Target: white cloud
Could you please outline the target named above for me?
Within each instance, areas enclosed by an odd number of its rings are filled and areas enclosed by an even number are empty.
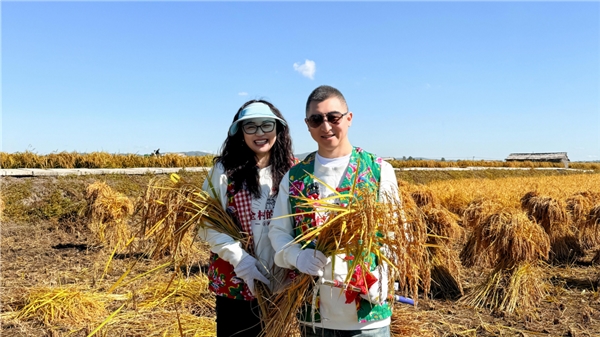
[[[249,94],[246,92],[239,92],[238,95],[241,96],[246,96]]]
[[[314,75],[316,71],[316,65],[314,61],[306,59],[304,63],[303,64],[295,63],[293,64],[294,70],[298,72],[303,76],[312,79],[314,79]]]

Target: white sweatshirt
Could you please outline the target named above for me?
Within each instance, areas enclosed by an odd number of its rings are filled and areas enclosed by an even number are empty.
[[[270,166],[265,168],[259,169],[259,178],[261,193],[260,199],[252,198],[252,231],[255,251],[257,259],[261,265],[259,269],[264,275],[268,277],[269,272],[272,268],[274,251],[268,237],[268,227],[272,216],[275,203],[275,196],[272,192],[273,184],[271,176],[271,171]],[[249,254],[242,247],[240,242],[235,240],[229,236],[211,229],[201,228],[198,234],[200,238],[208,242],[211,251],[219,255],[223,259],[236,267],[241,260]],[[203,189],[211,195],[219,200],[224,209],[227,207],[227,199],[226,195],[228,179],[221,164],[216,164],[210,171],[207,179],[203,185]],[[213,195],[208,184],[209,178],[217,195]]]
[[[275,264],[281,267],[292,269],[296,267],[296,259],[301,250],[301,244],[288,244],[294,240],[294,217],[288,217],[276,218],[288,215],[293,213],[289,201],[289,171],[284,177],[280,185],[272,221],[269,230],[269,238],[275,250]],[[354,330],[379,328],[390,324],[390,318],[382,320],[363,323],[358,322],[356,307],[355,303],[346,304],[344,295],[341,289],[331,287],[327,285],[319,285],[321,322],[314,325],[318,327],[337,330]],[[324,160],[317,155],[315,162],[314,176],[329,186],[339,186],[350,160],[350,156],[331,160]],[[382,162],[379,192],[381,196],[385,195],[398,196],[398,186],[396,177],[392,166],[386,162]],[[331,258],[328,258],[328,263],[325,267],[323,279],[344,281],[348,273],[347,266],[343,254],[335,256],[335,272],[332,268]],[[319,197],[324,198],[335,194],[319,182]],[[381,282],[388,282],[382,278]],[[300,322],[307,324],[313,324],[308,322]]]

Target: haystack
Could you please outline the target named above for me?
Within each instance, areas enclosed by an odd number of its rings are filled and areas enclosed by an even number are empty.
[[[457,224],[457,216],[447,210],[424,206],[422,209],[428,233],[427,242],[428,261],[431,269],[431,295],[435,297],[441,297],[456,298],[464,294],[461,282],[461,271],[459,259],[453,247],[457,240],[462,238],[464,234],[463,228]]]
[[[579,192],[573,195],[566,200],[566,209],[571,219],[574,229],[583,249],[590,249],[600,245],[600,237],[595,232],[595,226],[589,226],[591,217],[593,216],[591,212],[594,205],[600,202],[600,193],[589,191],[582,192]]]
[[[461,301],[466,304],[478,307],[487,307],[504,311],[511,313],[518,309],[524,309],[532,307],[545,295],[544,281],[540,279],[540,273],[537,266],[540,260],[548,258],[550,243],[548,236],[541,227],[529,220],[526,215],[513,209],[505,209],[488,217],[486,221],[481,224],[474,233],[475,239],[476,253],[487,251],[495,267],[484,282],[471,290]]]
[[[131,231],[127,225],[127,221],[133,212],[134,207],[132,201],[125,195],[114,190],[104,182],[98,181],[89,185],[86,190],[86,199],[88,207],[86,215],[90,222],[88,225],[99,244],[106,244],[118,251],[124,249],[132,236]]]
[[[468,267],[478,266],[485,268],[492,268],[492,259],[489,255],[487,250],[478,250],[476,246],[477,242],[477,232],[480,228],[481,224],[487,221],[489,217],[502,209],[502,205],[494,201],[482,198],[478,198],[470,202],[469,204],[463,213],[462,220],[462,225],[470,232],[467,236],[466,242],[461,251],[459,257],[463,266]]]
[[[199,261],[203,265],[207,265],[210,255],[207,246],[198,242],[197,236],[201,214],[194,210],[198,204],[209,200],[208,196],[199,187],[181,180],[178,175],[158,176],[151,180],[138,208],[141,215],[141,222],[140,235],[149,241],[148,255],[153,258],[171,257],[183,264],[187,264]]]
[[[533,191],[524,195],[521,199],[521,205],[529,217],[543,227],[550,239],[551,247],[550,257],[552,262],[561,263],[570,262],[580,257],[584,256],[584,252],[569,222],[569,218],[564,203],[551,197],[545,196],[539,196],[537,192]]]

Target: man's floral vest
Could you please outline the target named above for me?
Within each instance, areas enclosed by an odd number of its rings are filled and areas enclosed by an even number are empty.
[[[336,189],[340,193],[349,194],[355,183],[357,188],[369,188],[378,192],[381,173],[381,165],[382,159],[357,147],[352,150],[349,164],[340,184]],[[314,173],[315,156],[316,152],[308,155],[305,159],[290,170],[289,176],[290,206],[295,213],[314,212],[311,208],[300,207],[301,200],[295,197],[302,196],[318,200],[319,194],[317,184],[312,177]],[[391,309],[387,301],[380,305],[373,304],[366,300],[361,298],[355,302],[359,322],[364,322],[382,320],[391,316]],[[317,226],[322,222],[318,215],[314,213],[300,214],[294,217],[295,225],[295,237],[299,236],[309,229]],[[306,304],[300,318],[306,322],[311,321],[311,304]],[[320,322],[320,318],[317,299],[314,316],[316,322]],[[371,272],[375,269],[377,263],[376,258],[371,258]],[[306,248],[315,248],[314,242],[306,244]]]

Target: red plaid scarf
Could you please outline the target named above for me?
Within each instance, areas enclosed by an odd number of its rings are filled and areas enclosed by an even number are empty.
[[[254,247],[251,222],[252,218],[252,197],[250,193],[245,189],[241,189],[234,195],[233,200],[234,207],[236,211],[238,220],[241,227],[241,232],[248,237],[248,247],[246,247],[247,251],[252,255],[254,255]]]

